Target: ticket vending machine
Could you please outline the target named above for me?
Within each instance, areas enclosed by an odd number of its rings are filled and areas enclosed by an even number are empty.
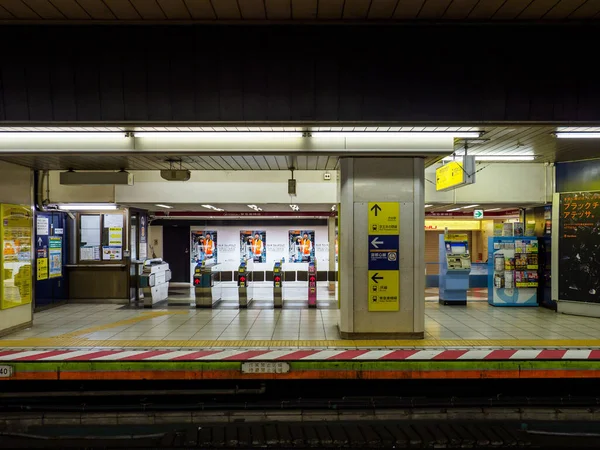
[[[239,300],[239,308],[247,308],[249,304],[248,297],[248,277],[247,266],[246,262],[242,262],[238,269],[238,280],[237,280]]]
[[[471,258],[468,243],[468,236],[463,233],[446,233],[439,236],[439,255],[440,261],[439,284],[439,303],[446,305],[467,305],[467,292],[469,288],[469,284],[471,268]]]
[[[273,288],[274,308],[281,308],[283,303],[282,298],[282,262],[278,261],[280,262],[275,262],[273,270]]]
[[[309,308],[316,308],[317,304],[317,273],[316,264],[314,261],[309,263],[308,272],[308,304]]]

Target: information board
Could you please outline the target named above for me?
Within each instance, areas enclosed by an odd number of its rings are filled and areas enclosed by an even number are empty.
[[[600,303],[600,260],[598,252],[600,245],[600,192],[578,192],[561,194],[559,202],[559,231],[558,248],[559,252],[558,263],[559,281],[558,279],[559,300]]]
[[[368,204],[368,288],[369,294],[368,307],[369,311],[398,311],[400,302],[399,295],[399,243],[400,221],[400,210],[398,202],[374,202]]]

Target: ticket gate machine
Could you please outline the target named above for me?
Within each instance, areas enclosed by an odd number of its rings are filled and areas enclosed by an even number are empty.
[[[195,293],[195,300],[196,308],[211,308],[221,300],[221,296],[214,292],[214,282],[215,274],[212,270],[213,265],[206,265],[204,260],[201,264],[199,262],[194,271],[194,277],[193,281]]]
[[[282,295],[282,282],[283,284],[282,262],[275,262],[273,270],[273,290],[274,308],[281,308],[283,304]]]
[[[249,304],[248,295],[248,277],[247,266],[246,262],[242,262],[238,269],[238,280],[237,280],[239,300],[239,308],[247,308]]]
[[[308,304],[309,308],[316,308],[317,304],[317,277],[316,262],[310,262],[308,269]]]

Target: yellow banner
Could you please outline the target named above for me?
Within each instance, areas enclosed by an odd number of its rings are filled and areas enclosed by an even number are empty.
[[[36,262],[37,264],[37,280],[44,280],[48,279],[48,258],[38,258]]]
[[[481,221],[471,220],[447,220],[425,219],[425,231],[444,231],[446,228],[451,231],[475,231],[481,229]]]
[[[386,271],[368,271],[369,283],[369,294],[368,311],[399,311],[399,271],[392,270]]]
[[[436,190],[438,191],[448,189],[464,183],[465,179],[465,174],[463,168],[462,162],[454,161],[450,161],[436,170]]]
[[[399,222],[400,218],[399,202],[370,202],[368,205],[368,234],[371,235],[375,234],[382,235],[398,235],[400,228]]]
[[[444,241],[449,242],[467,242],[469,237],[465,234],[448,234],[444,236]]]

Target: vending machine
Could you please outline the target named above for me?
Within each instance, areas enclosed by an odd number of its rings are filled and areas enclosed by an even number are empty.
[[[468,239],[467,235],[463,233],[445,233],[439,237],[440,266],[439,279],[439,302],[446,305],[465,305],[467,302],[467,291],[469,288],[469,278],[471,270],[471,257],[469,252]]]
[[[512,236],[514,237],[490,237],[488,241],[488,304],[495,306],[538,306],[537,299],[539,256],[538,237]]]

